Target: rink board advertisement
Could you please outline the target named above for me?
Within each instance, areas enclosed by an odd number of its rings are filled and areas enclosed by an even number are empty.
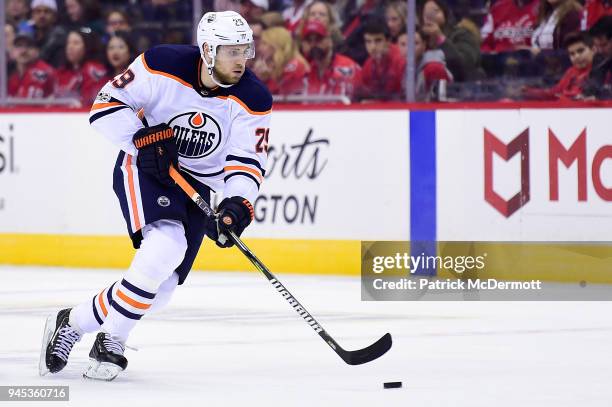
[[[258,256],[274,269],[306,272],[355,273],[359,266],[359,240],[366,239],[404,240],[409,236],[409,166],[408,112],[382,111],[274,112],[266,178],[254,207],[256,221],[243,235]],[[0,263],[25,263],[111,267],[125,267],[133,254],[119,206],[112,189],[112,172],[117,150],[89,126],[87,115],[82,113],[12,114],[0,114],[0,237],[3,248]],[[206,242],[195,268],[216,269],[248,269],[249,263],[232,250],[221,250]],[[381,212],[394,215],[380,217]]]
[[[612,135],[609,125],[612,111],[608,109],[514,109],[469,111],[449,110],[436,112],[436,239],[440,253],[441,242],[449,242],[443,250],[455,252],[461,244],[451,242],[468,242],[470,254],[487,254],[487,269],[478,276],[526,280],[537,277],[545,280],[602,283],[612,282],[612,238]]]
[[[555,281],[583,281],[575,269],[588,269],[590,282],[611,282],[609,245],[612,222],[612,138],[607,127],[612,109],[550,109],[442,110],[434,111],[382,110],[282,110],[274,113],[266,178],[255,206],[256,223],[246,230],[245,239],[254,252],[273,270],[309,273],[358,274],[360,269],[360,241],[412,241],[412,254],[437,254],[458,249],[440,242],[465,242],[469,250],[488,253],[488,273],[503,278],[542,278]],[[133,253],[111,184],[116,149],[89,127],[86,113],[0,113],[0,263],[109,267],[127,267]],[[252,268],[244,258],[231,250],[221,250],[206,242],[194,267],[198,269],[241,270]]]

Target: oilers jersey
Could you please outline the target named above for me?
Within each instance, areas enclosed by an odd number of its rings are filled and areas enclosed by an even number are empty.
[[[99,93],[92,107],[89,118],[91,125],[114,144],[131,156],[135,156],[138,152],[132,142],[132,136],[140,128],[165,123],[173,130],[179,156],[180,168],[216,192],[223,191],[224,197],[241,196],[254,203],[265,174],[272,103],[271,93],[248,68],[238,83],[228,88],[207,89],[201,82],[200,73],[203,63],[197,46],[177,45],[162,45],[148,50],[135,59],[125,72],[108,82]]]

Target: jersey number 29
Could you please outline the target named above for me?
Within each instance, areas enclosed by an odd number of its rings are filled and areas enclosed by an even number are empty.
[[[256,148],[256,152],[259,153],[264,152],[268,153],[269,132],[269,128],[258,128],[256,129],[256,133],[255,135],[260,139],[257,141]]]
[[[114,87],[117,88],[121,89],[125,87],[127,85],[134,80],[135,76],[132,70],[128,69],[121,74],[115,77],[113,81],[111,82]]]

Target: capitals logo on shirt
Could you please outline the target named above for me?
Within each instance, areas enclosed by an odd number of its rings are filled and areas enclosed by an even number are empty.
[[[178,115],[171,119],[168,124],[173,130],[178,149],[178,153],[181,157],[190,158],[200,158],[205,157],[211,154],[219,147],[221,140],[221,128],[215,119],[206,113],[198,112],[186,112]]]

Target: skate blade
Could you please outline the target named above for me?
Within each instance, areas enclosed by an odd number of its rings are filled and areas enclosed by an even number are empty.
[[[43,337],[40,355],[39,360],[39,375],[44,376],[50,372],[46,364],[46,351],[49,344],[55,331],[57,319],[57,312],[47,317],[43,333]]]
[[[123,369],[119,366],[112,363],[106,362],[99,362],[94,359],[90,359],[90,363],[87,369],[83,374],[83,377],[91,380],[110,381],[114,380],[117,376]]]

